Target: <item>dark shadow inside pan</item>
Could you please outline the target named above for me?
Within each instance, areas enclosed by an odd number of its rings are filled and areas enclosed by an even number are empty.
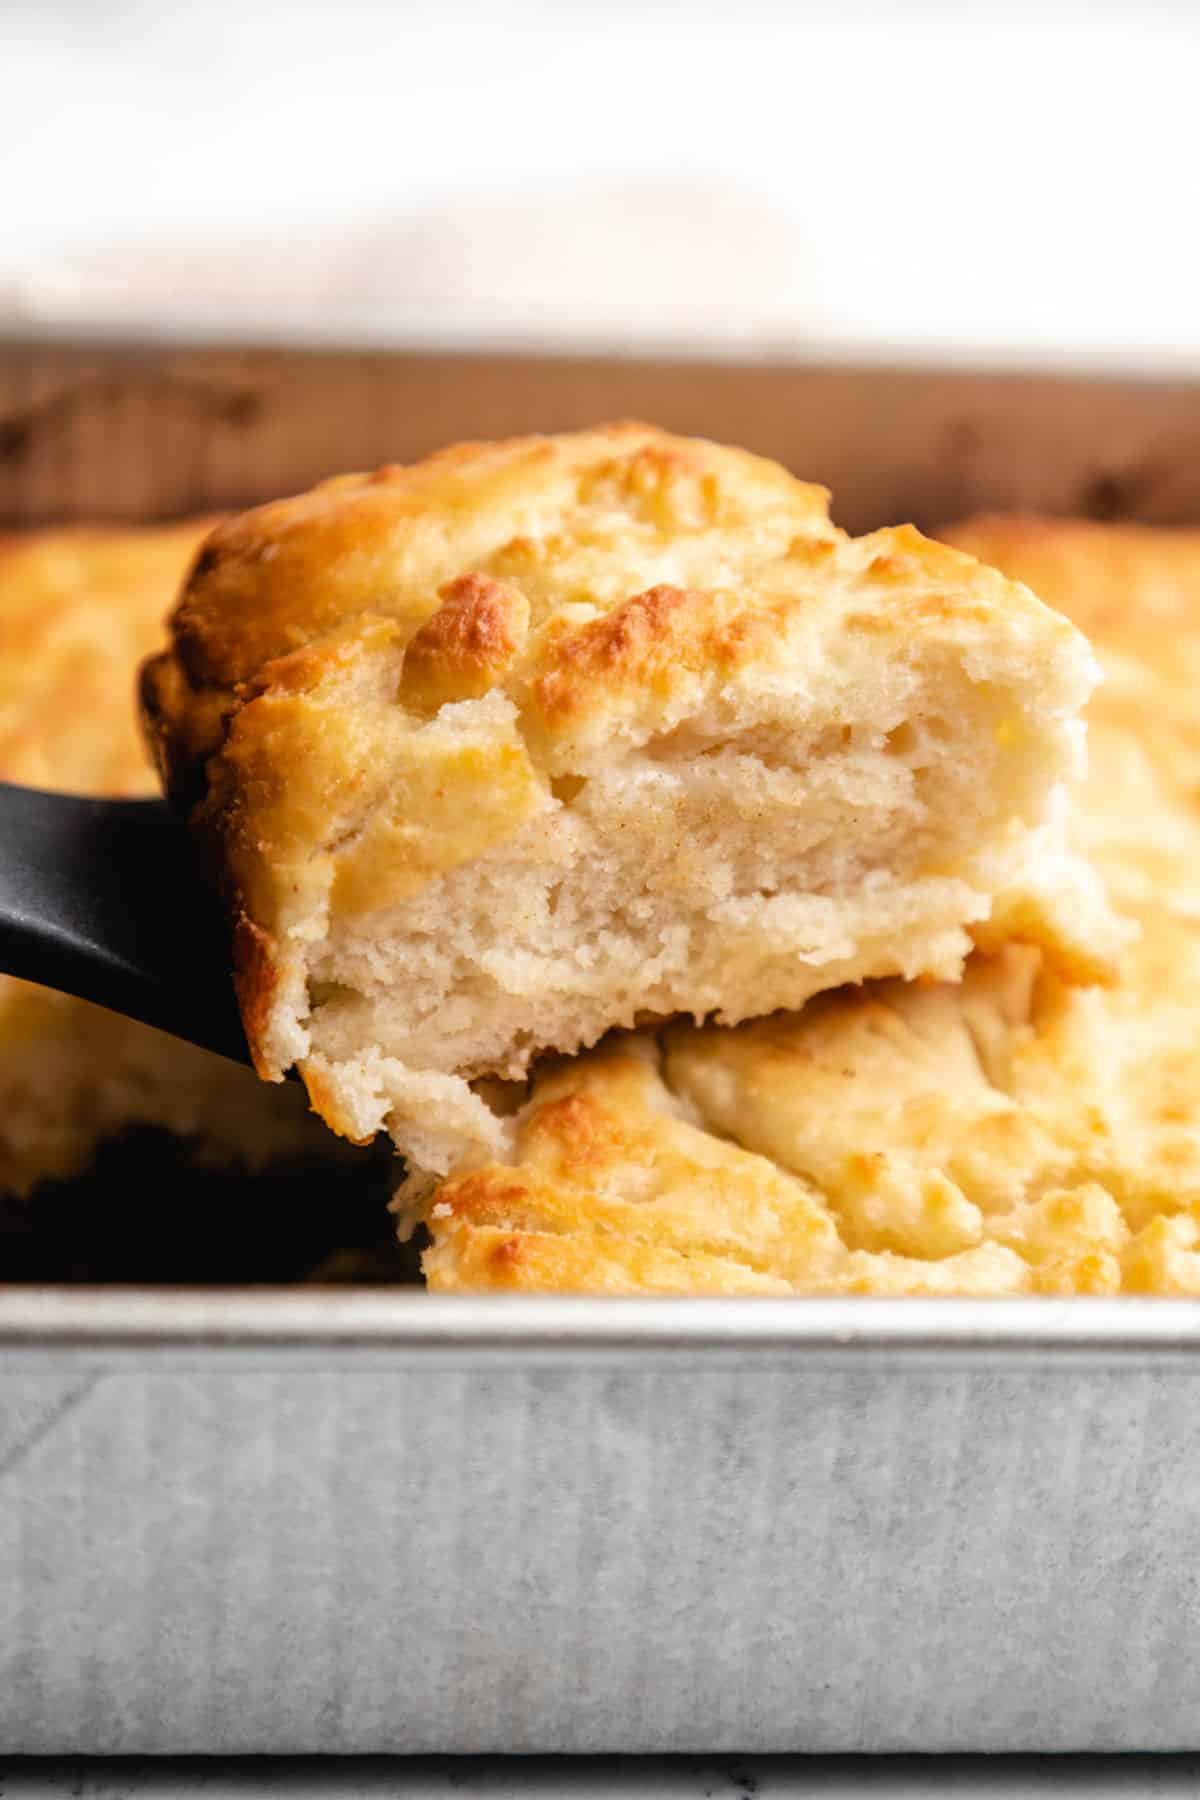
[[[162,1130],[141,1128],[104,1145],[83,1177],[43,1184],[25,1200],[0,1195],[0,1282],[142,1283],[198,1285],[288,1283],[307,1280],[393,1282],[418,1279],[417,1248],[397,1244],[387,1203],[401,1170],[396,1157],[383,1145],[345,1163],[289,1162],[252,1174],[196,1165],[191,1146]]]

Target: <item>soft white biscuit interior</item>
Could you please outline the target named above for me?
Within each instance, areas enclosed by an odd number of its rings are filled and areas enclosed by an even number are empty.
[[[801,695],[779,684],[719,691],[706,708],[642,742],[580,759],[574,772],[537,776],[529,818],[502,844],[433,878],[399,903],[300,919],[293,942],[301,960],[289,1047],[359,1138],[386,1127],[427,1170],[504,1150],[507,1126],[468,1085],[478,1075],[520,1078],[539,1049],[587,1046],[612,1027],[682,1011],[728,1023],[803,1002],[820,989],[890,973],[955,978],[978,926],[1016,894],[1026,905],[1041,863],[1062,881],[1044,908],[1100,917],[1103,905],[1078,863],[1054,854],[1056,793],[1077,770],[1081,736],[1073,714],[1091,678],[1084,655],[1071,682],[1010,657],[984,674],[940,648],[914,651],[885,670],[848,663]],[[496,692],[402,728],[472,743],[522,736],[518,709]],[[336,890],[338,852],[332,854],[326,897]]]

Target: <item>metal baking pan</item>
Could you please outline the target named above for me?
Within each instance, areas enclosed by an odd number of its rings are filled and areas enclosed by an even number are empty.
[[[649,1301],[432,1297],[413,1290],[28,1289],[0,1289],[0,1745],[6,1753],[182,1752],[1200,1750],[1200,1309],[1186,1301]],[[633,415],[748,443],[833,486],[838,519],[855,529],[908,516],[927,524],[976,507],[1029,507],[1164,520],[1200,520],[1200,380],[718,357],[536,356],[415,345],[403,351],[46,342],[0,345],[0,521],[159,516],[249,501],[344,468],[411,456],[446,440]]]

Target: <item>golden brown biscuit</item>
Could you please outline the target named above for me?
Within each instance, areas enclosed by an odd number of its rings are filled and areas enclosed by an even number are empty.
[[[1089,803],[1078,809],[1073,835],[1084,853],[1102,866],[1113,894],[1134,904],[1157,901],[1200,918],[1200,561],[1200,531],[994,515],[948,527],[945,538],[1033,586],[1042,598],[1072,619],[1091,638],[1105,676],[1089,707]]]
[[[957,976],[974,927],[1035,939],[1078,974],[1095,974],[1113,945],[1112,923],[1084,869],[1064,851],[1057,806],[1081,753],[1078,713],[1094,677],[1083,639],[1023,589],[906,527],[851,541],[829,523],[824,492],[749,454],[628,424],[573,436],[458,446],[415,467],[342,478],[229,523],[209,538],[173,618],[171,649],[146,669],[144,702],[167,781],[222,874],[231,914],[242,1012],[260,1073],[275,1080],[296,1063],[326,1121],[353,1139],[383,1128],[425,1170],[503,1149],[506,1128],[468,1083],[481,1076],[521,1078],[535,1052],[583,1046],[647,1013],[743,1018],[867,975]]]
[[[156,787],[132,701],[137,664],[159,637],[163,618],[197,548],[216,521],[205,518],[151,528],[70,527],[0,536],[0,774],[7,780],[55,790],[114,795],[152,794]]]
[[[152,794],[157,786],[138,728],[134,694],[137,665],[160,637],[163,617],[212,519],[154,528],[75,528],[13,535],[0,539],[0,778],[53,789],[115,795]],[[305,1113],[300,1093],[265,1089],[239,1066],[78,1000],[0,976],[0,1194],[25,1194],[41,1181],[74,1175],[84,1168],[101,1142],[135,1125],[157,1125],[193,1142],[198,1157],[255,1167],[298,1154],[327,1156],[328,1135]]]
[[[818,997],[803,1008],[726,1030],[685,1026],[608,1041],[598,1051],[541,1073],[514,1124],[512,1159],[455,1177],[417,1210],[433,1236],[424,1264],[432,1288],[552,1288],[608,1292],[941,1293],[1200,1293],[1200,683],[1200,534],[997,519],[954,528],[955,541],[1022,578],[1093,634],[1108,678],[1089,706],[1092,770],[1077,811],[1077,831],[1143,933],[1125,952],[1117,982],[1086,989],[1066,983],[1033,945],[972,957],[961,985],[882,982]]]

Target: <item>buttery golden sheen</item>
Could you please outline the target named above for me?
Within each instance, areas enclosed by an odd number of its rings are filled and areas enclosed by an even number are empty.
[[[473,1082],[521,1079],[538,1052],[574,1050],[650,1014],[742,1019],[872,975],[956,978],[973,939],[999,944],[1015,933],[1042,944],[1055,967],[1086,978],[1102,972],[1119,936],[1096,883],[1064,844],[1061,803],[1082,759],[1080,711],[1095,678],[1094,662],[1081,636],[1022,587],[906,527],[851,540],[830,524],[824,492],[747,453],[628,424],[570,436],[456,446],[414,467],[342,478],[224,525],[207,541],[172,619],[170,648],[146,668],[142,702],[167,784],[216,866],[229,906],[242,1015],[260,1074],[278,1080],[294,1063],[326,1122],[355,1140],[385,1127],[418,1170],[501,1154],[509,1127]]]
[[[52,789],[112,795],[153,794],[157,785],[138,728],[134,683],[138,664],[160,637],[163,617],[212,519],[152,528],[80,527],[10,535],[0,539],[0,778]],[[257,1168],[301,1153],[328,1160],[331,1142],[294,1091],[265,1089],[237,1065],[76,999],[0,976],[0,1195],[24,1195],[44,1180],[73,1176],[85,1168],[102,1142],[134,1126],[157,1125],[192,1143],[199,1159]]]
[[[1035,944],[973,955],[960,984],[875,981],[730,1030],[684,1025],[610,1038],[592,1054],[542,1070],[514,1118],[508,1158],[460,1173],[405,1216],[426,1222],[433,1241],[423,1262],[431,1288],[771,1294],[1200,1293],[1200,534],[997,517],[956,526],[945,535],[1028,583],[1091,634],[1108,677],[1089,707],[1091,774],[1074,813],[1074,830],[1142,935],[1125,950],[1116,982],[1085,988],[1066,982]]]

